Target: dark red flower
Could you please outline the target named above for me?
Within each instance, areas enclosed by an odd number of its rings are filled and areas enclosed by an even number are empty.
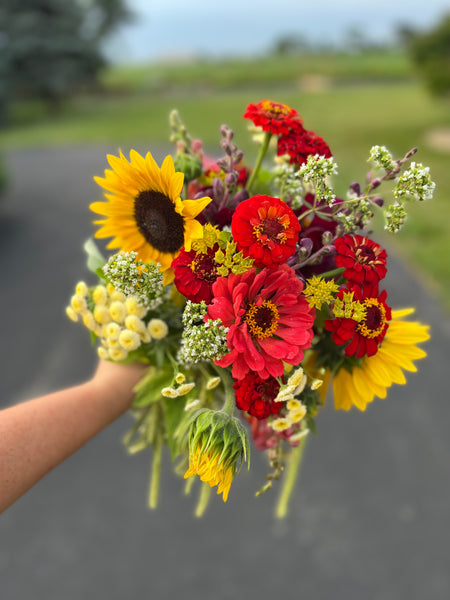
[[[332,154],[329,147],[323,139],[314,132],[305,130],[300,123],[293,123],[289,131],[279,137],[278,142],[277,155],[289,155],[291,163],[299,165],[306,163],[308,156],[316,154],[330,158]]]
[[[386,266],[387,253],[376,243],[365,236],[348,234],[335,240],[334,245],[336,249],[337,253],[335,257],[335,262],[338,267],[346,267],[343,275],[348,281],[360,284],[376,284],[385,277],[387,271]]]
[[[332,332],[331,336],[337,345],[347,344],[345,348],[345,355],[360,358],[376,354],[380,345],[384,338],[391,319],[391,309],[386,303],[387,293],[384,289],[379,295],[376,286],[370,294],[364,295],[359,286],[354,285],[347,289],[341,289],[338,293],[337,297],[342,300],[345,294],[353,294],[353,300],[361,302],[367,312],[365,318],[359,322],[351,318],[340,317],[325,321],[325,329]]]
[[[284,403],[282,402],[273,402],[274,398],[277,396],[280,386],[278,382],[275,378],[270,376],[265,379],[260,378],[256,373],[250,371],[244,378],[235,382],[233,386],[235,390],[236,406],[241,410],[246,412],[260,420],[266,418],[270,415],[279,413]]]
[[[250,119],[255,125],[261,127],[264,131],[269,132],[275,135],[287,134],[294,123],[301,123],[296,110],[287,105],[278,103],[269,100],[265,100],[255,104],[249,104],[244,114],[244,118]]]
[[[299,444],[299,440],[291,440],[292,436],[300,431],[301,426],[298,422],[285,430],[277,432],[268,424],[267,419],[260,420],[253,416],[248,416],[247,420],[250,424],[252,438],[258,450],[267,450],[276,446],[283,440],[287,442],[291,446],[296,448]]]
[[[242,251],[245,257],[249,256],[254,259],[254,266],[259,267],[270,266],[283,263],[295,252],[300,226],[298,220],[293,211],[286,203],[277,198],[263,195],[258,195],[241,202],[237,207],[233,217],[231,226],[233,238],[239,251]]]
[[[214,256],[219,247],[217,243],[211,248],[207,248],[206,252],[196,252],[194,249],[188,252],[183,248],[178,255],[172,262],[171,266],[174,270],[175,277],[174,282],[178,291],[191,301],[197,303],[204,301],[208,304],[212,299],[212,286],[218,276],[217,267]]]
[[[257,273],[254,267],[239,275],[230,274],[226,277],[219,277],[213,285],[213,300],[208,309],[208,317],[212,319],[220,319],[225,327],[230,327],[227,336],[227,344],[230,352],[215,363],[224,367],[232,366],[232,377],[237,380],[244,378],[249,371],[255,372],[263,379],[282,376],[284,372],[284,363],[298,365],[303,357],[303,350],[309,348],[312,342],[315,313],[314,309],[310,308],[303,293],[304,284],[297,278],[294,270],[284,264],[274,268],[266,268]]]

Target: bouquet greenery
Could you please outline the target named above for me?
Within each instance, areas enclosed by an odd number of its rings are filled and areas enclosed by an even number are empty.
[[[86,245],[89,267],[100,279],[94,286],[78,283],[66,312],[73,321],[81,320],[88,329],[102,359],[117,361],[141,361],[149,365],[145,377],[137,386],[132,412],[136,422],[124,440],[131,453],[152,447],[153,463],[149,500],[151,508],[157,504],[163,446],[167,444],[177,472],[185,477],[188,491],[197,474],[202,482],[196,514],[203,513],[213,486],[226,502],[233,478],[250,456],[250,444],[266,453],[271,469],[257,496],[271,488],[274,481],[283,478],[276,514],[285,515],[307,435],[316,431],[316,417],[330,386],[336,409],[365,409],[375,397],[384,398],[390,385],[406,383],[404,371],[416,371],[414,361],[426,356],[418,344],[428,339],[428,326],[406,319],[414,309],[393,310],[382,283],[387,271],[387,252],[371,237],[368,229],[375,212],[383,209],[388,231],[397,232],[405,222],[407,201],[431,198],[434,187],[428,168],[411,161],[416,148],[397,161],[384,146],[374,146],[370,152],[371,169],[364,187],[352,182],[346,198],[336,198],[331,181],[337,169],[329,146],[318,134],[306,129],[297,111],[286,105],[266,100],[248,106],[244,115],[260,148],[255,167],[249,168],[227,125],[220,128],[223,157],[214,160],[204,153],[201,141],[191,139],[176,110],[169,117],[176,152],[158,165],[150,153],[107,156],[111,168],[95,181],[106,190],[104,201],[94,202],[90,207],[98,216],[96,238],[112,238],[107,247],[119,251],[106,259],[91,239]],[[389,181],[391,201],[385,204],[377,192]],[[263,168],[263,161],[272,155],[272,168]]]

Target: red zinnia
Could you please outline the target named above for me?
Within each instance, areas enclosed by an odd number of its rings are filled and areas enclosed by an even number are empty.
[[[171,266],[174,270],[175,277],[174,282],[177,289],[182,294],[189,300],[195,303],[199,303],[203,300],[208,304],[212,298],[212,285],[216,280],[218,276],[216,263],[214,259],[215,254],[219,247],[216,243],[212,248],[208,248],[205,253],[192,250],[188,252],[183,248],[178,255],[172,262]]]
[[[231,274],[227,277],[219,277],[213,285],[213,300],[208,309],[208,317],[221,320],[224,326],[229,327],[227,342],[230,352],[217,362],[218,366],[227,367],[232,365],[232,375],[235,380],[243,379],[249,371],[255,372],[263,379],[282,376],[284,372],[284,363],[298,365],[303,357],[303,350],[310,347],[313,335],[312,329],[315,315],[314,309],[310,308],[302,292],[304,285],[296,276],[295,271],[285,264],[275,268],[266,268],[257,273],[254,267],[239,275]]]
[[[298,118],[298,112],[287,105],[278,103],[269,100],[265,100],[255,104],[249,104],[243,116],[251,120],[255,125],[260,127],[265,131],[275,135],[285,134],[289,132],[291,126],[295,123],[302,123]]]
[[[378,244],[366,237],[359,235],[352,235],[348,234],[335,240],[334,245],[338,254],[334,257],[337,267],[345,267],[343,275],[348,281],[360,284],[376,284],[385,277],[387,271],[386,266],[387,253]]]
[[[261,379],[257,374],[250,371],[243,379],[236,381],[234,385],[237,408],[246,412],[260,420],[266,418],[272,414],[278,414],[283,406],[283,402],[273,402],[274,398],[277,396],[280,386],[278,382],[275,378],[270,376],[266,379]]]
[[[362,303],[366,310],[366,317],[360,322],[350,318],[341,317],[325,321],[325,329],[332,332],[332,337],[337,345],[349,344],[345,347],[345,355],[360,358],[376,354],[380,345],[384,338],[391,318],[391,309],[386,303],[387,292],[384,290],[378,295],[375,287],[370,295],[364,296],[359,287],[355,285],[349,289],[341,289],[338,294],[338,298],[342,298],[344,294],[350,291],[354,293],[354,300]]]
[[[308,156],[316,154],[330,158],[332,154],[329,147],[323,139],[314,132],[305,130],[300,123],[294,123],[289,131],[282,135],[278,140],[278,145],[277,154],[280,155],[288,154],[290,158],[290,163],[301,165],[306,163]]]
[[[245,257],[249,256],[254,259],[254,266],[259,267],[270,266],[283,263],[295,252],[300,226],[298,220],[293,211],[286,203],[279,199],[263,195],[258,195],[241,202],[237,207],[233,217],[231,226],[232,234],[238,250],[243,252]]]

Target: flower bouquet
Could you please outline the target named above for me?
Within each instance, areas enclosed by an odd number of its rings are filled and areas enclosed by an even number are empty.
[[[111,168],[95,181],[106,191],[105,200],[92,203],[91,210],[99,216],[95,238],[112,238],[107,247],[118,251],[105,259],[92,240],[87,242],[88,266],[100,280],[92,286],[80,281],[66,311],[69,317],[86,325],[102,359],[117,361],[143,361],[149,368],[137,388],[131,412],[136,421],[124,440],[131,454],[151,447],[153,456],[149,498],[151,508],[157,505],[163,445],[167,445],[177,473],[185,478],[188,492],[197,476],[202,481],[196,513],[203,514],[213,486],[226,502],[234,476],[249,458],[251,445],[267,455],[270,470],[257,495],[268,491],[279,478],[281,487],[276,514],[284,517],[308,434],[316,432],[316,417],[331,387],[336,410],[365,409],[375,397],[384,398],[390,385],[406,383],[404,371],[416,371],[414,361],[426,356],[418,344],[428,339],[428,326],[406,319],[414,309],[393,310],[383,287],[387,255],[367,230],[376,211],[384,210],[387,231],[397,232],[405,221],[407,200],[431,198],[434,187],[428,168],[411,161],[416,148],[397,161],[383,145],[371,148],[369,159],[372,165],[364,187],[353,182],[345,199],[336,197],[331,178],[338,170],[329,146],[319,135],[307,129],[297,111],[286,105],[267,100],[249,105],[244,113],[260,152],[252,169],[233,140],[233,131],[225,125],[220,129],[223,158],[208,158],[200,141],[191,139],[176,110],[169,115],[175,154],[165,158],[160,167],[150,153],[107,156]],[[388,183],[391,200],[385,204],[377,191]],[[271,156],[272,167],[263,167]]]

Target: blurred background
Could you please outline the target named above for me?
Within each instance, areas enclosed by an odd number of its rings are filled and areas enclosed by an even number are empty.
[[[450,8],[448,0],[411,1],[406,5],[380,0],[374,5],[356,0],[311,2],[228,0],[227,4],[174,0],[157,3],[140,0],[0,0],[0,269],[1,352],[0,407],[83,380],[91,374],[96,360],[84,331],[64,318],[64,310],[76,281],[88,277],[81,245],[94,231],[88,205],[102,195],[91,177],[104,173],[107,153],[150,150],[159,161],[171,150],[167,115],[177,107],[192,136],[202,139],[209,154],[219,153],[220,125],[229,124],[250,165],[255,153],[242,115],[248,103],[268,98],[297,108],[308,128],[326,139],[340,168],[334,188],[344,195],[350,182],[364,180],[370,146],[383,143],[399,158],[418,145],[417,161],[429,165],[437,186],[434,200],[411,205],[405,229],[396,237],[386,237],[379,222],[376,235],[390,251],[389,297],[394,306],[414,304],[420,319],[433,325],[428,357],[406,387],[393,390],[387,403],[377,402],[366,413],[335,414],[330,404],[319,421],[319,436],[311,441],[290,517],[281,524],[272,519],[273,496],[253,500],[267,469],[262,457],[255,457],[252,472],[239,475],[226,506],[215,501],[201,522],[190,516],[195,502],[182,497],[179,481],[168,475],[163,487],[161,509],[149,513],[145,502],[150,456],[128,457],[119,442],[130,422],[126,416],[50,475],[0,518],[0,597],[6,599],[133,598],[143,594],[163,599],[182,593],[185,598],[267,598],[284,593],[289,598],[310,592],[321,598],[437,600],[450,598],[448,540],[450,501],[448,371],[450,322]]]

